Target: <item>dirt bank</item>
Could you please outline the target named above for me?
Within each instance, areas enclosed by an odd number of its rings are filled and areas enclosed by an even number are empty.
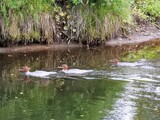
[[[18,53],[16,52],[21,53],[29,52],[38,51],[47,50],[60,49],[64,49],[71,48],[80,47],[80,45],[74,44],[66,45],[68,44],[62,44],[60,45],[36,45],[22,46],[10,47],[4,48],[0,48],[0,53]]]
[[[125,44],[135,44],[145,42],[151,41],[157,39],[158,41],[158,38],[160,43],[160,29],[159,29],[152,25],[142,25],[140,26],[129,35],[128,34],[125,38],[119,37],[115,39],[112,39],[106,42],[105,44],[108,46],[124,45]]]
[[[125,37],[120,37],[113,39],[110,40],[105,42],[105,45],[108,46],[119,46],[124,45],[135,44],[147,42],[149,43],[145,45],[151,44],[151,42],[156,40],[156,44],[160,44],[160,29],[156,28],[155,26],[149,25],[141,25],[134,31],[129,35],[128,35],[124,38]],[[63,49],[76,47],[80,47],[80,45],[76,44],[62,44],[58,45],[37,45],[23,46],[3,48],[0,48],[0,53],[6,53],[23,52],[28,52],[37,51],[53,49]]]

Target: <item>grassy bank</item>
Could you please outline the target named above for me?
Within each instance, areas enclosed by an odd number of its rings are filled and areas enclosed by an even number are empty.
[[[52,0],[2,0],[0,9],[0,34],[1,40],[0,42],[1,46],[7,46],[17,44],[27,44],[35,42],[41,42],[52,41],[54,33],[55,33],[55,23],[53,17],[53,16],[55,9],[59,9],[55,7],[51,6]]]
[[[160,12],[160,2],[157,0],[133,0],[129,2],[126,0],[102,0],[98,1],[94,0],[3,0],[0,4],[0,46],[4,46],[23,45],[36,43],[51,44],[66,42],[67,43],[74,42],[84,44],[97,45],[108,39],[113,38],[120,35],[124,35],[124,36],[130,32],[130,28],[136,24],[136,22],[157,21],[159,20]]]

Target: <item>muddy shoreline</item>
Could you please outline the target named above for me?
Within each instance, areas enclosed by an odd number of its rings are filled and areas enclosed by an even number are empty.
[[[152,45],[150,44],[154,43],[154,45],[160,45],[160,29],[157,28],[153,26],[142,26],[138,28],[139,29],[133,32],[129,35],[128,35],[124,38],[125,37],[120,37],[106,41],[105,44],[105,46],[114,46],[131,45],[135,45],[139,44]],[[81,45],[77,44],[66,44],[62,43],[64,44],[48,45],[37,45],[19,46],[3,48],[0,48],[0,53],[14,53],[21,52],[25,53],[26,52],[30,52],[46,50],[64,49],[79,47],[83,47]]]
[[[136,44],[140,43],[149,42],[157,40],[157,42],[159,41],[160,43],[160,29],[159,29],[154,26],[150,25],[144,26],[146,25],[141,25],[143,26],[140,26],[129,35],[128,34],[125,38],[119,37],[115,39],[112,39],[106,42],[105,44],[109,46],[122,45],[128,44],[126,45],[132,44]]]
[[[59,44],[55,45],[41,45],[37,44],[37,45],[19,46],[10,47],[4,48],[0,48],[0,54],[5,53],[20,53],[33,52],[46,50],[50,50],[63,49],[71,48],[82,47],[80,45],[74,44],[69,44],[71,45],[65,44],[61,44],[57,45]]]

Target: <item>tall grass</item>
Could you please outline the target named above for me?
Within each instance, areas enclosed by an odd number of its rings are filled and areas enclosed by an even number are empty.
[[[132,1],[124,0],[1,0],[0,5],[0,45],[6,41],[10,41],[14,44],[19,43],[25,44],[35,42],[43,42],[52,43],[56,35],[58,39],[64,39],[60,41],[75,40],[80,42],[85,41],[90,42],[98,40],[105,40],[113,38],[118,35],[123,34],[128,30],[128,26],[132,23],[132,17],[131,8],[133,13],[141,19],[150,18],[147,16],[152,16],[155,18],[160,16],[160,4],[159,0],[130,0]],[[56,1],[58,4],[57,6]]]
[[[158,16],[159,18],[160,16],[160,1],[158,0],[133,0],[133,12],[136,17],[138,17],[138,19],[140,19],[148,21],[152,21],[154,22]]]
[[[97,39],[104,40],[109,39],[114,37],[121,32],[122,32],[122,29],[125,28],[125,24],[127,24],[131,22],[130,3],[129,4],[128,0],[107,0],[109,1],[103,0],[97,1],[93,0],[89,0],[88,2],[72,7],[70,15],[71,13],[72,17],[72,20],[68,22],[68,25],[70,29],[71,27],[71,32],[70,30],[71,36],[76,35],[76,37],[81,39],[84,40],[89,40],[89,42],[94,40]],[[72,32],[72,29],[76,29],[76,34],[73,33],[75,32]]]
[[[52,15],[53,14],[52,11],[54,11],[54,7],[52,5],[51,7],[52,0],[2,0],[0,3],[0,29],[0,37],[4,40],[11,40],[15,42],[15,43],[19,41],[20,40],[24,40],[25,43],[30,42],[36,41],[40,41],[51,40],[52,37],[55,32],[55,24]],[[2,41],[0,41],[0,42],[4,42]]]

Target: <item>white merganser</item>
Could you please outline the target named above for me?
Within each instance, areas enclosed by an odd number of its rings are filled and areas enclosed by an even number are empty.
[[[143,64],[144,63],[135,62],[131,63],[133,62],[118,62],[117,64],[118,66],[122,66],[135,67],[142,66]]]
[[[28,76],[31,76],[43,78],[50,78],[47,76],[51,75],[56,74],[56,72],[52,72],[42,71],[37,71],[39,70],[32,72],[29,71],[31,68],[27,66],[23,66],[20,70],[19,68],[20,72],[21,72]]]
[[[92,70],[87,70],[73,69],[69,69],[68,71],[68,65],[64,64],[63,63],[62,68],[63,68],[62,71],[67,74],[83,74],[88,73],[94,71]]]
[[[108,61],[113,64],[111,65],[118,66],[122,66],[131,67],[135,67],[140,66],[145,64],[142,62],[121,62],[117,59],[115,59],[113,60]]]

